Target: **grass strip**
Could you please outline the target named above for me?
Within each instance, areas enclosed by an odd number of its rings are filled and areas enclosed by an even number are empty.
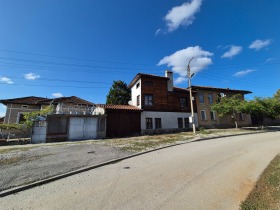
[[[276,209],[280,209],[280,154],[274,158],[259,178],[254,188],[250,193],[245,201],[242,202],[240,206],[242,210],[265,210],[269,209],[271,210]]]

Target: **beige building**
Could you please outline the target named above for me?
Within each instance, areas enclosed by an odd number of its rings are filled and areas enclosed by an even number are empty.
[[[44,108],[50,104],[54,105],[54,110],[56,114],[69,114],[84,115],[92,112],[94,105],[93,103],[87,101],[82,99],[75,96],[67,97],[63,97],[52,99],[30,96],[31,97],[26,97],[10,99],[0,100],[0,103],[6,105],[6,113],[4,121],[4,124],[10,124],[19,123],[24,121],[24,112],[28,112],[37,111]]]
[[[211,110],[211,106],[217,102],[221,97],[228,97],[233,95],[240,94],[244,100],[244,95],[252,92],[244,90],[235,90],[227,88],[220,88],[201,86],[192,86],[192,91],[196,92],[196,96],[195,100],[196,100],[198,119],[198,123],[200,127],[209,128],[220,128],[235,127],[235,123],[231,116],[219,117],[215,112]],[[247,126],[251,125],[251,116],[243,113],[238,113],[237,120],[238,126]]]

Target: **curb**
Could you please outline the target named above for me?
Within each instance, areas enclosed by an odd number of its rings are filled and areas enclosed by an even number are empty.
[[[101,167],[112,164],[134,157],[149,153],[167,148],[185,144],[198,142],[213,139],[217,139],[221,138],[238,136],[247,135],[253,134],[266,133],[266,131],[259,131],[261,132],[249,133],[235,134],[218,136],[214,137],[204,138],[193,140],[188,141],[174,144],[165,146],[150,150],[138,153],[124,157],[115,159],[91,166],[79,169],[59,175],[55,176],[45,179],[33,182],[33,183],[13,188],[6,190],[0,192],[0,197],[4,197],[13,194],[32,188],[46,184],[60,179],[84,172]]]

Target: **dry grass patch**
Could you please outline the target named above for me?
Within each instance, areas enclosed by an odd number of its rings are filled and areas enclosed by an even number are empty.
[[[124,150],[138,152],[152,149],[164,146],[175,144],[179,142],[187,141],[192,139],[194,137],[192,133],[186,132],[182,132],[184,133],[168,134],[156,135],[146,136],[142,136],[126,138],[121,138],[111,139],[96,141],[96,143],[104,145],[118,147]]]
[[[253,210],[280,209],[280,155],[277,155],[271,162],[267,168],[264,171],[257,182],[254,189],[251,192],[245,201],[242,202],[240,206],[242,210]]]
[[[52,155],[53,154],[45,154],[41,155],[33,156],[26,158],[27,157],[22,157],[18,156],[5,158],[4,159],[0,159],[0,165],[11,165],[20,163],[21,161],[25,161],[25,162],[29,161],[33,161],[44,157]]]

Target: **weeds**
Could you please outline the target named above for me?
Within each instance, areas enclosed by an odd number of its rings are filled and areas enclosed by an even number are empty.
[[[246,200],[242,202],[240,206],[242,210],[254,210],[254,209],[258,210],[275,209],[279,209],[280,207],[280,155],[277,155],[271,162],[267,168],[264,171],[257,182],[254,189],[252,190]]]

